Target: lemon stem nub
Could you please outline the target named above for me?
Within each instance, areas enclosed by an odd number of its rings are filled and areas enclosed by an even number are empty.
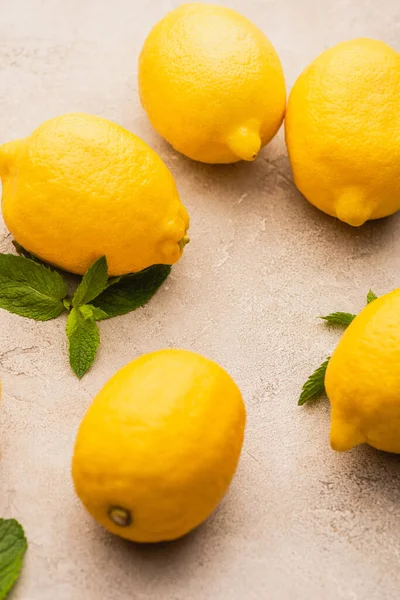
[[[261,139],[259,133],[255,130],[248,127],[240,127],[228,137],[227,144],[231,151],[240,159],[247,161],[253,161],[257,156],[261,147]]]
[[[182,239],[178,242],[179,247],[180,247],[182,251],[186,245],[190,242],[190,238],[186,232]]]
[[[130,511],[124,508],[120,507],[113,506],[108,510],[108,515],[111,521],[116,525],[122,527],[128,527],[132,522],[132,515]]]

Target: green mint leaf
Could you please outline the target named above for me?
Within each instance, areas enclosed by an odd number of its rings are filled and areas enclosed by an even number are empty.
[[[330,357],[328,357],[324,363],[317,369],[314,372],[308,379],[302,388],[301,394],[297,405],[301,406],[325,393],[325,376]]]
[[[107,283],[107,288],[119,282],[124,276],[117,276],[109,279]]]
[[[90,307],[92,310],[93,317],[96,321],[101,320],[107,319],[108,318],[108,314],[103,310],[97,307],[90,305]]]
[[[23,562],[23,558],[27,548],[27,543],[23,528],[16,520],[12,519],[6,520],[0,518],[0,600],[4,600],[19,577]]]
[[[88,270],[82,279],[76,290],[71,304],[75,307],[89,303],[94,299],[107,287],[108,277],[106,256],[103,256],[94,263]]]
[[[93,310],[91,306],[89,305],[83,305],[79,307],[79,311],[85,320],[89,319],[93,319]]]
[[[102,310],[99,308],[92,305],[81,305],[83,306],[79,307],[81,313],[85,319],[87,319],[91,318],[95,320],[102,320],[107,318],[107,313],[106,313]]]
[[[85,317],[85,309],[91,307],[73,307],[69,315],[67,321],[66,331],[69,342],[69,360],[72,368],[78,378],[82,378],[83,376],[93,364],[100,342],[100,337],[97,325],[93,317]]]
[[[95,306],[103,310],[109,318],[128,313],[144,305],[149,301],[169,275],[172,268],[168,265],[155,265],[136,274],[133,274],[122,277],[101,293],[93,302]]]
[[[375,293],[371,290],[370,289],[367,295],[367,304],[369,304],[378,298]]]
[[[67,285],[60,274],[44,266],[24,257],[10,254],[0,254],[0,307],[12,313],[40,321],[45,321],[58,317],[65,309],[63,300],[67,294]]]
[[[344,326],[347,327],[355,319],[356,315],[348,313],[342,312],[335,312],[325,316],[319,317],[324,320],[329,324],[334,325]]]

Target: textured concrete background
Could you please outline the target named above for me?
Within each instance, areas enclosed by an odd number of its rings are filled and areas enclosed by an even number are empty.
[[[4,391],[0,417],[0,516],[18,518],[25,526],[30,545],[22,578],[12,600],[210,600],[298,600],[385,600],[399,597],[400,519],[400,464],[398,458],[362,447],[343,456],[330,450],[328,442],[329,410],[326,400],[302,410],[295,405],[304,378],[330,353],[340,335],[317,321],[315,316],[334,310],[358,311],[370,286],[378,295],[400,285],[400,215],[354,230],[320,213],[304,201],[293,185],[281,132],[255,163],[215,168],[194,163],[177,154],[153,132],[139,104],[136,86],[136,59],[147,31],[165,12],[181,2],[165,0],[0,0],[0,142],[27,134],[43,120],[68,111],[85,111],[111,118],[141,136],[162,156],[176,177],[182,197],[192,216],[192,242],[170,280],[146,309],[101,324],[102,345],[94,369],[79,383],[68,368],[64,317],[44,325],[0,312],[0,368]],[[205,525],[181,542],[155,547],[137,547],[108,535],[88,517],[74,495],[69,472],[72,447],[77,427],[92,397],[118,368],[145,351],[175,346],[193,349],[216,360],[229,370],[243,391],[248,407],[247,437],[240,468],[227,499]],[[400,4],[394,0],[229,0],[229,4],[255,21],[273,41],[283,62],[289,89],[305,65],[324,49],[340,41],[361,35],[382,39],[400,50]],[[2,223],[0,251],[10,251],[11,241]]]

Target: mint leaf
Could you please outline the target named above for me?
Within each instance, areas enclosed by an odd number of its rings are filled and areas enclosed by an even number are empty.
[[[69,358],[71,367],[79,379],[84,375],[93,364],[100,342],[100,335],[97,325],[93,316],[88,317],[86,309],[91,307],[74,307],[69,314],[67,321],[66,331],[69,342]]]
[[[27,548],[27,543],[23,529],[19,523],[13,519],[8,520],[0,519],[0,600],[4,600],[19,577],[23,562],[23,558]]]
[[[93,317],[96,321],[101,320],[107,319],[108,318],[108,314],[106,312],[99,308],[91,305],[89,305],[92,310]]]
[[[110,278],[107,283],[107,288],[119,282],[124,276],[117,276]]]
[[[12,313],[40,321],[44,321],[56,318],[64,311],[63,300],[67,294],[67,286],[61,275],[55,271],[24,257],[10,254],[0,254],[0,307]]]
[[[350,313],[340,312],[335,312],[325,316],[319,317],[327,322],[328,324],[333,325],[345,326],[346,327],[355,319],[356,315]]]
[[[83,305],[79,307],[79,311],[85,320],[91,318],[93,319],[93,310],[91,306],[89,305]]]
[[[102,310],[92,305],[81,305],[83,306],[79,307],[81,313],[85,319],[92,318],[95,320],[99,320],[106,319],[108,315]]]
[[[367,304],[369,304],[378,298],[372,290],[369,290],[368,294],[367,295]]]
[[[122,277],[113,283],[106,289],[93,301],[93,305],[101,309],[107,313],[107,318],[125,314],[134,310],[144,305],[149,301],[169,275],[172,268],[168,265],[155,265],[135,274],[128,275]]]
[[[308,379],[304,385],[303,385],[301,394],[298,403],[299,406],[301,406],[313,399],[315,399],[321,395],[325,393],[325,376],[330,357],[328,357],[326,361],[317,369],[314,372]]]
[[[82,279],[76,290],[71,304],[75,307],[91,302],[95,298],[107,287],[108,278],[108,274],[106,257],[104,255],[94,263],[88,270]]]

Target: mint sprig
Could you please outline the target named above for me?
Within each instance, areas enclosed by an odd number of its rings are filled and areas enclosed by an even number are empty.
[[[27,549],[27,543],[24,531],[21,525],[14,519],[5,520],[0,518],[0,600],[4,600],[8,595],[10,591],[18,579],[22,568],[24,555]]]
[[[79,283],[71,299],[67,294],[67,284],[61,274],[32,256],[19,245],[14,244],[21,256],[9,254],[0,254],[0,307],[18,315],[40,321],[50,320],[58,317],[64,312],[68,312],[66,332],[68,338],[70,366],[80,379],[93,364],[100,342],[100,334],[96,322],[133,311],[147,303],[170,274],[171,267],[167,265],[155,265],[139,273],[109,278],[106,257],[99,258],[88,270]]]
[[[326,396],[325,383],[325,376],[330,358],[328,358],[319,366],[307,380],[303,386],[297,405],[301,406],[325,394]],[[324,320],[330,325],[334,325],[348,327],[355,318],[355,314],[343,312],[335,312],[323,317],[318,317]],[[369,290],[367,297],[367,305],[378,298],[372,290]]]

